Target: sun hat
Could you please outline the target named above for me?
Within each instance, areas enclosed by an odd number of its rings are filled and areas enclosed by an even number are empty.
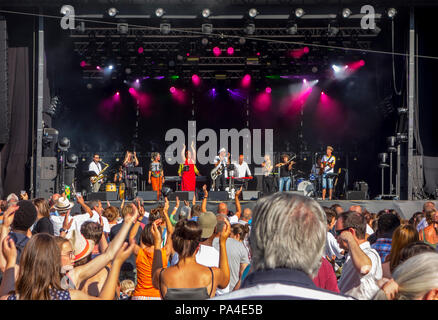
[[[216,216],[213,212],[209,211],[208,211],[201,214],[198,219],[198,223],[202,230],[201,238],[209,238],[213,233],[217,224],[217,220]]]
[[[72,231],[72,236],[70,240],[70,241],[72,245],[75,256],[73,260],[76,261],[84,259],[86,257],[91,254],[94,248],[95,244],[93,240],[87,239],[77,230],[75,229],[73,230]]]
[[[59,212],[67,211],[68,210],[74,207],[74,203],[69,201],[68,199],[64,197],[60,197],[55,203],[54,208]]]

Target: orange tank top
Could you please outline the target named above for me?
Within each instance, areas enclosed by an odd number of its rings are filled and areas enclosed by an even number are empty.
[[[137,275],[137,283],[133,296],[161,297],[160,296],[159,290],[154,288],[152,284],[152,264],[154,252],[149,252],[145,249],[140,249],[138,253],[136,261]],[[163,267],[167,269],[167,256],[165,248],[161,249],[163,263]]]

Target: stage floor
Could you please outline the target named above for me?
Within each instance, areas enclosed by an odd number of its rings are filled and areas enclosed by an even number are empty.
[[[348,210],[349,207],[353,205],[359,205],[367,209],[369,212],[376,213],[381,210],[386,209],[395,209],[403,219],[410,219],[415,212],[422,211],[424,202],[431,200],[414,201],[396,200],[321,200],[317,200],[320,205],[329,207],[334,204],[339,204],[344,210]],[[217,206],[221,201],[207,201],[207,211],[217,212]],[[242,209],[249,207],[249,208],[253,209],[257,201],[253,200],[251,201],[241,201]],[[144,205],[147,212],[158,205],[156,201],[145,201]],[[234,211],[236,210],[234,201],[224,201],[227,203],[229,210]],[[76,213],[80,212],[80,205],[76,203],[71,213]],[[114,206],[120,207],[122,201],[110,201],[110,204]],[[175,201],[170,201],[170,210],[172,210],[175,205]],[[106,202],[102,201],[103,207],[106,207]],[[180,207],[183,206],[183,201],[180,202]],[[201,203],[199,200],[197,203]],[[179,209],[177,213],[179,215]]]

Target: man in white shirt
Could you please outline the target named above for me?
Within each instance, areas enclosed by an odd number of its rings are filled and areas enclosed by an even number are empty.
[[[335,230],[336,234],[336,238],[341,248],[348,251],[347,258],[342,268],[342,273],[338,283],[338,286],[342,294],[350,295],[358,299],[370,300],[379,289],[377,283],[382,277],[382,267],[380,257],[376,250],[372,249],[369,242],[365,240],[366,220],[362,215],[356,212],[350,211],[341,214],[337,221]]]
[[[93,159],[93,161],[89,164],[89,168],[88,170],[93,172],[97,175],[101,172],[102,168],[101,164],[100,163],[100,158],[98,154],[94,154]],[[92,192],[98,192],[103,181],[101,179],[94,184],[92,184]]]
[[[83,223],[87,221],[92,221],[101,224],[100,218],[101,220],[102,218],[103,228],[103,232],[108,233],[110,232],[110,227],[108,221],[106,217],[102,216],[104,210],[103,208],[100,200],[93,200],[89,202],[89,206],[92,210],[92,217],[88,214],[83,214],[74,216],[74,225],[75,229],[80,230]]]
[[[329,190],[329,200],[333,199],[332,198],[333,184],[333,177],[329,177],[331,176],[329,175],[334,173],[334,167],[336,162],[336,158],[332,155],[333,149],[333,147],[329,146],[327,146],[326,153],[323,157],[321,161],[321,168],[323,169],[322,180],[322,200],[325,200],[326,192],[327,187]]]
[[[216,191],[224,190],[226,184],[225,180],[228,175],[227,167],[228,163],[228,156],[226,156],[226,150],[225,148],[221,148],[218,155],[214,158],[214,161],[215,167],[220,166],[224,167],[223,168],[222,174],[218,176],[214,182],[215,186]]]
[[[246,161],[244,161],[244,157],[243,155],[239,155],[239,160],[238,162],[234,161],[233,163],[235,167],[235,177],[238,178],[251,177],[251,172],[248,165]],[[248,183],[246,180],[244,184],[245,185],[245,189],[247,189],[247,185]]]
[[[323,208],[326,214],[327,222],[327,233],[325,253],[327,260],[331,261],[335,258],[340,259],[342,258],[345,252],[339,246],[338,242],[330,231],[336,223],[336,213],[333,209],[327,208]]]
[[[349,211],[353,211],[358,213],[362,215],[363,215],[362,207],[359,205],[354,205],[349,208]],[[374,234],[374,230],[367,224],[366,225],[366,239],[373,234]]]

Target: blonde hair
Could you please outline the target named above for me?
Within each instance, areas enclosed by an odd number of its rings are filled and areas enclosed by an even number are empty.
[[[135,289],[135,285],[133,281],[129,279],[124,279],[126,280],[121,281],[120,285],[120,289],[122,293],[129,295],[130,297]]]
[[[390,271],[392,272],[400,263],[400,254],[402,249],[408,244],[414,242],[419,241],[419,236],[416,228],[411,225],[400,225],[394,232],[392,238],[391,250],[389,255],[390,257]]]

